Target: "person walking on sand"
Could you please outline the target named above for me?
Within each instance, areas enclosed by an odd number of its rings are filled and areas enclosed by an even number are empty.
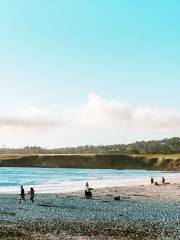
[[[21,186],[21,190],[19,203],[21,203],[22,199],[26,205],[25,192],[23,186]]]
[[[30,196],[30,199],[32,203],[34,203],[34,199],[35,193],[34,188],[31,187],[29,192]]]

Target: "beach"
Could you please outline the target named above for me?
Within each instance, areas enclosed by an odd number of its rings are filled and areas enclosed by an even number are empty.
[[[99,188],[93,190],[93,199],[83,199],[84,191],[73,192],[69,193],[45,194],[37,194],[35,198],[35,203],[31,204],[28,200],[26,205],[18,203],[19,196],[15,194],[0,194],[0,239],[37,239],[42,240],[55,239],[72,239],[89,240],[93,239],[108,240],[120,239],[124,240],[133,239],[146,239],[150,240],[157,239],[180,239],[180,184],[171,184],[164,186],[144,185],[115,187]],[[120,200],[113,200],[116,196],[120,196]]]

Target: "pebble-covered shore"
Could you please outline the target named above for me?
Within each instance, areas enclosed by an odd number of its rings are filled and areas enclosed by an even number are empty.
[[[18,195],[0,195],[0,239],[16,239],[20,240],[31,239],[45,240],[50,239],[54,240],[59,239],[75,239],[86,240],[95,239],[102,240],[108,240],[120,239],[124,240],[133,239],[138,240],[142,239],[151,240],[156,239],[173,240],[180,239],[180,185],[174,183],[173,185],[154,187],[156,186],[140,186],[113,188],[109,188],[97,189],[93,191],[93,200],[87,200],[83,199],[83,192],[63,194],[44,194],[36,195],[35,204],[31,204],[28,200],[26,205],[22,204],[18,204]],[[114,196],[120,196],[120,201],[115,201]]]

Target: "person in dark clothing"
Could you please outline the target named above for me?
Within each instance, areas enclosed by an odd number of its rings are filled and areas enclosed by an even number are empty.
[[[26,205],[25,192],[23,186],[21,186],[21,190],[19,203],[21,203],[22,199]]]
[[[164,187],[165,183],[165,179],[166,178],[162,177],[162,184]]]
[[[92,192],[90,190],[89,188],[89,190],[85,190],[85,193],[84,198],[87,199],[92,199]]]
[[[156,180],[155,182],[155,186],[160,186],[160,185]]]
[[[151,184],[154,184],[154,180],[151,176]]]
[[[30,199],[32,203],[34,203],[34,199],[35,193],[34,188],[31,187],[29,192],[30,196]]]

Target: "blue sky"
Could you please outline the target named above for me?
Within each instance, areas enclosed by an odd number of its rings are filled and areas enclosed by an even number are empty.
[[[29,1],[17,0],[0,0],[0,78],[1,94],[0,111],[4,118],[4,114],[12,119],[12,111],[22,105],[32,106],[37,109],[45,109],[54,116],[53,121],[62,118],[62,113],[67,112],[71,109],[78,108],[88,104],[88,96],[93,93],[108,103],[114,100],[120,103],[126,103],[134,109],[146,106],[159,109],[165,112],[176,111],[172,118],[176,118],[179,113],[180,103],[179,99],[180,77],[180,17],[179,13],[180,1],[161,0],[157,1],[129,0],[125,1],[117,0],[110,1],[106,0],[65,0],[59,1],[33,0]],[[57,142],[53,137],[54,131],[44,129],[43,132],[51,132],[51,137],[47,134],[47,142],[36,136],[37,129],[26,130],[16,129],[18,133],[22,131],[19,137],[15,136],[14,140],[5,131],[4,136],[5,142],[11,146],[33,144],[51,146],[64,145],[103,144],[132,141],[140,139],[159,138],[179,134],[179,128],[172,131],[157,131],[152,133],[151,129],[146,129],[140,134],[135,133],[133,127],[126,126],[130,138],[127,138],[127,130],[122,125],[113,130],[107,125],[107,131],[101,130],[106,133],[104,138],[98,138],[99,132],[92,132],[86,129],[80,129],[80,125],[72,127],[84,133],[76,140],[76,132],[73,136],[72,132],[56,126]],[[7,126],[3,121],[2,128],[17,128],[17,126]],[[62,131],[68,135],[66,140],[62,142]],[[116,132],[123,133],[119,138]]]

